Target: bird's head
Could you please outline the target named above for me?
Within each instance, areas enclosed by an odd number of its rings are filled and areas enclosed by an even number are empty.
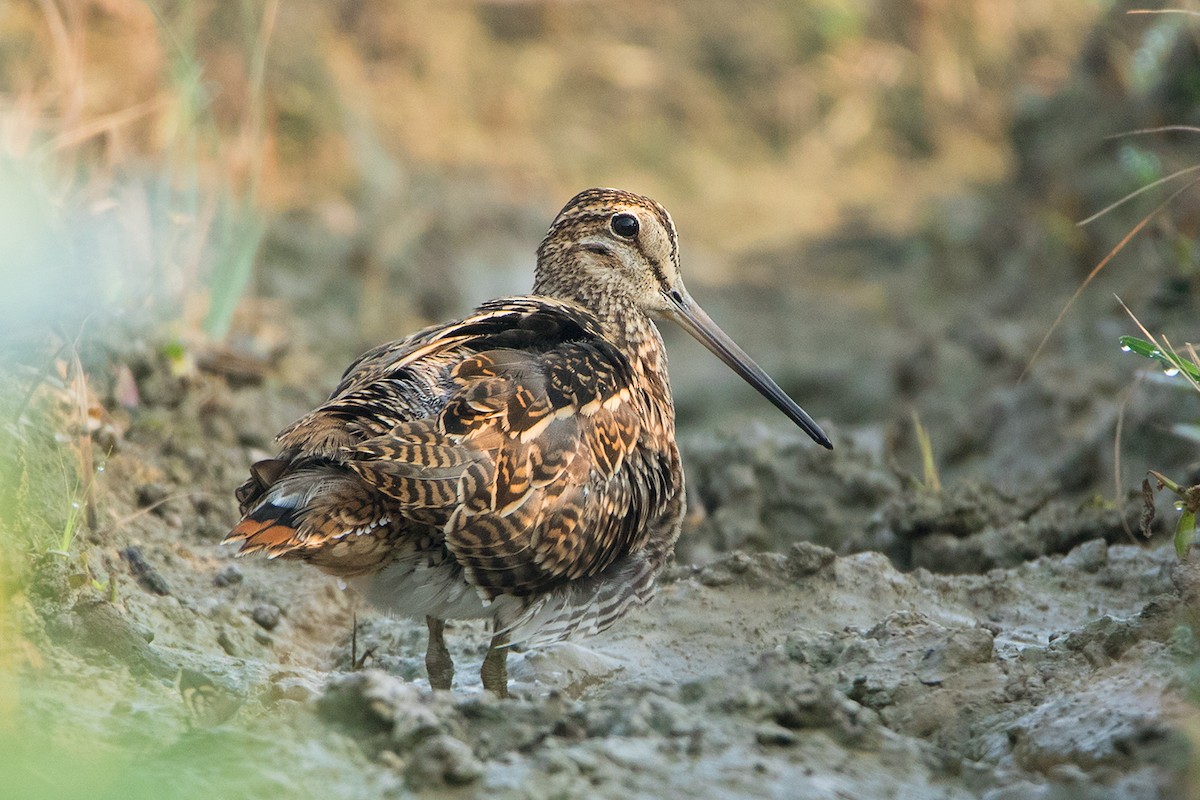
[[[620,298],[620,302],[604,304],[610,310],[630,305],[651,316],[675,321],[781,410],[820,445],[833,447],[825,433],[694,301],[684,285],[679,268],[678,239],[674,223],[664,207],[647,197],[616,189],[594,188],[579,193],[560,211],[538,249],[537,271],[534,292],[599,305],[598,298]]]

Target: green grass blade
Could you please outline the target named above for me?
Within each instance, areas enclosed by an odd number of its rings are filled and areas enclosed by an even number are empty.
[[[1179,519],[1174,536],[1174,543],[1177,555],[1181,560],[1186,558],[1190,549],[1193,536],[1196,526],[1196,517],[1193,511],[1184,510]]]
[[[231,223],[225,240],[220,244],[210,283],[210,307],[204,322],[204,327],[209,336],[218,341],[223,339],[229,328],[236,307],[251,279],[255,260],[264,234],[264,225],[250,210],[242,210],[243,218]]]
[[[1174,353],[1165,352],[1152,343],[1133,336],[1121,336],[1119,340],[1122,348],[1138,355],[1158,361],[1164,365],[1164,369],[1181,371],[1187,373],[1193,380],[1200,381],[1200,367]]]

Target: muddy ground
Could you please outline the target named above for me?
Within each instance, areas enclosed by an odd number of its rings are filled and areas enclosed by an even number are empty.
[[[1083,277],[1148,209],[1122,209],[1082,235],[1071,222],[1137,186],[1104,138],[1112,131],[1191,119],[1141,112],[1183,92],[1169,79],[1120,105],[1105,60],[1086,50],[1062,94],[1025,103],[1011,126],[1012,173],[1001,183],[948,197],[905,233],[854,223],[729,264],[684,242],[685,266],[693,294],[834,436],[833,453],[816,448],[697,347],[667,332],[692,511],[657,600],[602,636],[512,655],[513,700],[482,694],[477,673],[488,637],[481,625],[449,623],[447,639],[458,669],[452,693],[431,693],[423,674],[424,624],[382,617],[318,572],[298,564],[239,559],[219,541],[237,518],[232,493],[253,461],[270,455],[274,433],[321,399],[362,346],[347,318],[367,291],[349,265],[370,260],[369,244],[323,225],[321,213],[274,218],[228,351],[117,327],[84,344],[96,477],[94,513],[66,548],[13,536],[27,562],[10,585],[0,568],[0,636],[11,615],[17,648],[0,648],[0,795],[17,798],[434,797],[1112,798],[1200,797],[1200,642],[1197,637],[1200,567],[1177,558],[1166,533],[1174,512],[1161,496],[1152,540],[1140,537],[1141,477],[1152,467],[1188,484],[1200,482],[1195,444],[1173,428],[1200,416],[1200,394],[1162,381],[1117,346],[1117,336],[1138,332],[1110,295],[1118,291],[1151,329],[1193,340],[1200,296],[1194,247],[1195,204],[1163,216],[1080,299],[1035,366],[1023,375],[1044,332]],[[445,316],[488,294],[523,291],[530,279],[533,248],[554,209],[497,206],[438,228],[438,261],[460,270],[432,281],[453,298],[415,300]],[[71,418],[70,360],[38,341],[7,379],[0,419],[18,447],[5,448],[2,477],[33,475],[33,454],[68,452],[77,430],[55,439],[44,422]],[[928,431],[937,480],[923,468],[917,432]],[[1197,63],[1194,39],[1184,39],[1177,58]],[[26,367],[59,359],[63,373]],[[441,196],[448,207],[474,185]]]
[[[513,700],[482,694],[477,673],[488,635],[479,624],[450,623],[447,639],[459,669],[453,693],[431,693],[423,671],[424,625],[380,616],[320,573],[297,564],[238,559],[218,542],[236,516],[231,493],[249,462],[269,451],[272,433],[319,398],[324,367],[308,359],[309,384],[270,373],[245,380],[201,370],[177,375],[154,350],[126,351],[123,358],[140,391],[137,409],[106,411],[112,448],[100,482],[96,528],[81,534],[85,563],[48,553],[34,565],[23,634],[40,645],[18,712],[34,735],[16,743],[15,797],[239,796],[374,797],[423,793],[445,797],[1177,798],[1195,792],[1194,619],[1200,572],[1165,543],[1132,537],[1142,507],[1135,491],[1115,502],[1099,496],[1112,434],[1101,432],[1118,399],[1100,391],[1081,402],[1050,368],[1027,382],[972,386],[994,408],[1015,407],[1034,421],[1011,429],[1000,422],[978,437],[1025,430],[1024,476],[1002,469],[1014,443],[992,448],[993,457],[943,461],[940,490],[926,485],[903,445],[887,444],[886,424],[830,422],[838,449],[826,454],[770,415],[713,434],[696,418],[683,436],[692,513],[657,600],[602,636],[512,655]],[[1160,412],[1151,393],[1128,413],[1127,430],[1141,430]],[[1071,402],[1075,427],[1046,427],[1035,418]],[[954,432],[933,409],[933,441],[948,447]],[[987,479],[992,468],[1011,480]]]

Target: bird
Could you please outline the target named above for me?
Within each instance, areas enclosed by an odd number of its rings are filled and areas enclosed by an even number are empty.
[[[348,583],[377,608],[426,622],[429,634],[425,662],[431,689],[450,690],[455,668],[444,639],[445,620],[490,619],[492,636],[479,673],[484,690],[508,697],[507,654],[512,645],[536,646],[604,630],[653,595],[657,577],[672,557],[684,515],[684,482],[664,343],[654,320],[677,322],[823,447],[833,448],[828,435],[701,308],[682,283],[677,230],[665,207],[647,197],[618,189],[594,188],[577,193],[558,213],[537,249],[532,293],[485,302],[462,319],[432,326],[368,351],[350,365],[327,400],[278,434],[279,455],[256,463],[236,493],[242,518],[223,541],[240,544],[239,553],[304,561]]]

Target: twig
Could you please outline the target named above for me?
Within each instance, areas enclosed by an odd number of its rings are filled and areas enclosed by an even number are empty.
[[[1134,394],[1146,374],[1140,370],[1136,374],[1134,382],[1127,387],[1123,394],[1116,423],[1114,439],[1114,472],[1115,504],[1120,511],[1122,505],[1122,487],[1123,483],[1121,471],[1121,443],[1125,412]],[[1119,513],[1120,520],[1123,528],[1133,544],[1141,544],[1133,532],[1124,513]]]
[[[217,493],[205,491],[186,491],[164,497],[134,512],[114,521],[105,531],[111,531],[118,530],[138,518],[171,501],[192,497],[218,497]]]
[[[1178,9],[1134,9],[1125,11],[1129,15],[1142,15],[1165,14],[1181,14],[1200,17],[1200,12],[1190,10]]]
[[[43,149],[54,151],[61,150],[79,144],[96,135],[130,123],[149,114],[165,104],[166,97],[158,97],[106,114],[81,124],[72,129],[59,134],[47,142]]]
[[[94,532],[97,528],[97,517],[93,487],[95,474],[93,459],[93,442],[90,427],[90,421],[87,377],[80,359],[76,340],[70,346],[72,380],[71,385],[79,418],[80,432],[78,441],[77,464],[82,485],[83,502],[85,515],[84,520],[89,530]]]
[[[1179,132],[1200,133],[1200,127],[1183,125],[1168,125],[1132,130],[1114,134],[1104,137],[1106,141],[1129,136],[1171,132]]]
[[[1143,186],[1127,194],[1123,197],[1099,211],[1075,224],[1080,227],[1085,226],[1134,198],[1149,190],[1172,180],[1200,169],[1200,164],[1196,164],[1177,171]]]

